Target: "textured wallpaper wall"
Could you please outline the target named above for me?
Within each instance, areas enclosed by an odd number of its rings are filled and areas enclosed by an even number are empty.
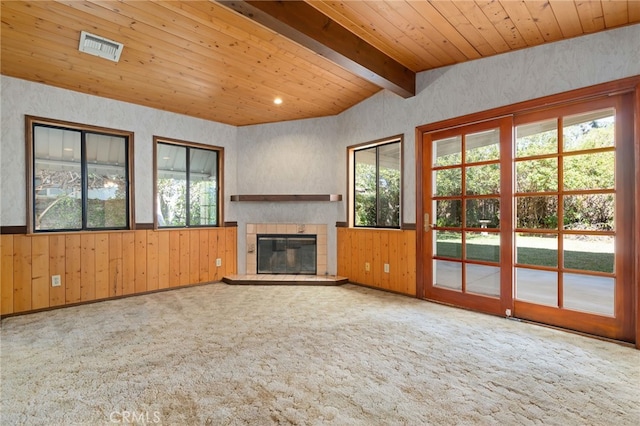
[[[25,114],[134,132],[135,206],[135,222],[140,223],[153,223],[152,199],[153,195],[153,135],[224,147],[226,163],[234,166],[225,169],[225,187],[232,192],[235,188],[236,138],[237,131],[236,127],[103,98],[97,97],[8,77],[1,76],[1,138],[0,153],[1,177],[0,226],[26,226],[25,134]]]

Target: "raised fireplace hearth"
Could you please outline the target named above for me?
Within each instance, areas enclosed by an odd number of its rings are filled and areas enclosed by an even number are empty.
[[[296,223],[248,223],[246,230],[246,274],[318,275],[327,275],[327,224]],[[287,241],[283,241],[282,237],[286,237]],[[264,241],[259,244],[259,238]],[[312,263],[316,263],[313,270]],[[315,251],[311,250],[314,245]]]

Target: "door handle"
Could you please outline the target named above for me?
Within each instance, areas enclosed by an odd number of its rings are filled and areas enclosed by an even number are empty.
[[[424,231],[427,232],[431,229],[435,228],[435,224],[431,224],[430,221],[430,217],[429,213],[424,213],[424,221],[423,223]]]

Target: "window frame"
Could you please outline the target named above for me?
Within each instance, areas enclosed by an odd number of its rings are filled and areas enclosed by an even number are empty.
[[[404,223],[403,218],[404,204],[403,206],[404,194],[404,133],[347,147],[347,209],[348,227],[359,229],[380,229],[397,230],[402,229]],[[399,195],[399,218],[398,226],[364,226],[355,224],[355,211],[356,207],[355,194],[355,177],[356,169],[355,156],[356,152],[379,147],[386,145],[395,144],[399,144],[400,152],[400,172]],[[376,174],[378,177],[379,171],[378,158],[376,158]],[[377,189],[376,198],[376,204],[379,204],[379,192]]]
[[[224,147],[199,143],[164,137],[153,135],[153,225],[155,230],[197,229],[223,227],[224,221],[223,213],[224,211]],[[164,144],[187,148],[186,168],[187,184],[187,190],[190,186],[188,177],[190,172],[189,167],[189,149],[192,148],[217,152],[217,161],[216,165],[217,171],[217,204],[216,208],[217,222],[215,225],[208,224],[204,225],[193,225],[187,224],[183,226],[160,226],[158,222],[158,216],[157,211],[158,207],[158,144]],[[188,209],[186,218],[189,219]]]
[[[26,175],[27,215],[27,234],[64,233],[95,232],[135,230],[134,211],[134,164],[133,160],[134,144],[134,132],[60,120],[27,115],[25,115]],[[35,162],[34,139],[35,133],[33,129],[37,126],[81,132],[81,151],[83,152],[80,165],[83,176],[82,193],[82,229],[53,229],[39,230],[35,229]],[[85,175],[88,165],[85,152],[86,139],[83,135],[87,133],[125,138],[126,145],[125,149],[126,201],[126,226],[122,227],[88,228],[87,223],[87,217],[86,213],[88,192]]]

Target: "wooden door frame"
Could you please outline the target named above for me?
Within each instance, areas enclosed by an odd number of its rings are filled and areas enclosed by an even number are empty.
[[[427,155],[423,147],[423,134],[495,119],[507,115],[512,115],[555,107],[576,102],[583,102],[597,97],[630,92],[635,92],[635,106],[633,114],[634,126],[634,150],[635,164],[640,165],[640,75],[623,79],[526,101],[428,124],[417,127],[415,131],[416,189],[416,228],[419,234],[416,239],[416,298],[425,299],[425,287],[424,276],[425,268],[430,267],[423,262],[425,251],[422,235],[425,230],[425,226],[423,214],[425,210],[423,199],[425,189],[422,178],[425,172],[424,161]],[[635,202],[629,203],[634,206],[633,221],[631,225],[631,231],[637,236],[640,232],[640,167],[636,167],[635,174]],[[632,289],[635,312],[635,347],[640,350],[640,283]],[[633,256],[637,260],[632,264],[631,279],[637,283],[640,279],[640,239],[636,238]]]
[[[510,255],[509,249],[512,239],[512,231],[511,220],[504,220],[511,217],[512,211],[511,200],[506,200],[504,195],[509,193],[510,182],[512,177],[511,168],[511,146],[505,146],[512,138],[513,120],[511,116],[502,116],[494,119],[472,124],[457,128],[447,129],[442,132],[436,132],[439,139],[461,134],[468,134],[491,129],[500,129],[500,157],[497,163],[500,168],[500,193],[491,195],[500,200],[500,225],[499,229],[500,243],[500,260]],[[423,287],[422,297],[429,298],[431,291],[431,300],[437,296],[439,301],[455,305],[463,305],[468,308],[496,315],[500,315],[513,308],[513,299],[512,294],[507,294],[510,290],[511,272],[510,268],[500,268],[500,297],[489,296],[485,295],[453,291],[443,288]],[[429,188],[433,183],[430,170],[422,182],[422,188]],[[431,259],[433,255],[433,247],[423,245],[425,258]],[[423,212],[429,212],[432,224],[436,217],[431,204],[424,207]],[[423,150],[423,164],[432,164],[432,159],[429,152]],[[423,227],[421,232],[434,232],[430,227]],[[459,230],[464,235],[466,226],[462,225]],[[424,132],[423,137],[423,144],[425,138],[432,138]],[[463,162],[461,166],[463,170],[469,163]],[[465,194],[464,188],[460,195],[464,200]],[[460,258],[461,263],[467,264],[466,259]],[[467,209],[463,201],[462,210]],[[463,180],[461,187],[466,186]],[[464,268],[462,274],[464,282]],[[424,222],[424,213],[422,218]]]

